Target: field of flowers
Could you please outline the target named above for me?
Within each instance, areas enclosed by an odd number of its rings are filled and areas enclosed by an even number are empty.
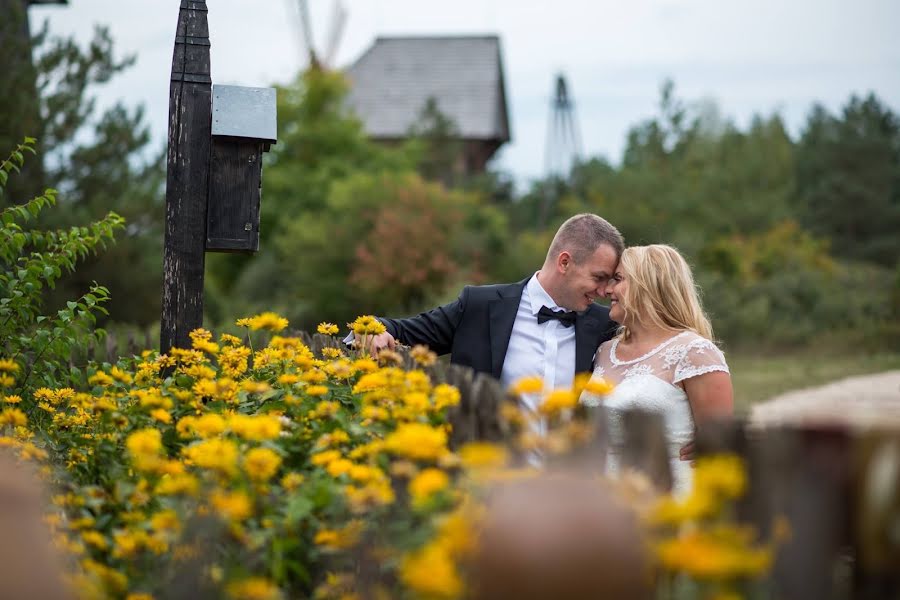
[[[40,387],[26,397],[2,393],[0,446],[11,447],[22,460],[36,462],[53,500],[44,518],[56,547],[65,558],[68,580],[80,598],[126,598],[130,600],[175,597],[175,589],[191,590],[192,597],[349,599],[354,598],[446,598],[479,597],[479,533],[492,518],[491,489],[546,476],[521,460],[524,452],[570,453],[590,437],[586,423],[568,417],[585,384],[602,394],[605,386],[578,381],[575,389],[548,393],[542,411],[554,426],[546,438],[535,438],[514,404],[501,411],[519,433],[509,446],[474,443],[448,448],[449,417],[461,397],[456,387],[433,382],[429,372],[437,357],[422,347],[408,352],[417,368],[403,369],[404,356],[384,352],[378,359],[329,344],[317,356],[298,338],[278,335],[289,325],[284,318],[268,313],[237,321],[247,332],[243,339],[196,329],[191,336],[193,347],[161,354],[151,351],[92,369],[86,390]],[[698,581],[704,597],[736,598],[742,582],[768,571],[772,549],[755,541],[753,533],[729,522],[729,502],[742,493],[746,480],[737,458],[718,457],[699,462],[694,491],[686,498],[657,497],[641,477],[590,481],[635,519],[634,539],[647,562],[635,565],[648,588],[663,596],[680,578]],[[6,357],[0,361],[0,385],[9,392],[23,367]],[[349,326],[360,336],[377,334],[383,326],[371,317],[361,317]],[[318,333],[337,337],[340,328],[323,322]],[[540,381],[521,381],[520,392],[540,390]]]

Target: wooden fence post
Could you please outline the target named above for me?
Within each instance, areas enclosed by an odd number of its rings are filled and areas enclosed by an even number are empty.
[[[170,87],[166,195],[166,214],[163,293],[160,338],[160,352],[167,352],[173,347],[189,348],[189,331],[201,326],[202,320],[208,185],[211,138],[211,91],[209,31],[206,0],[182,0],[179,15],[174,48]]]
[[[659,414],[636,410],[630,410],[623,413],[622,422],[625,438],[621,456],[621,462],[620,469],[632,468],[645,474],[659,490],[670,490],[673,483],[663,420]]]

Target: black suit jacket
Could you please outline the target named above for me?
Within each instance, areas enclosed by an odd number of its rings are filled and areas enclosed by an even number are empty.
[[[499,379],[523,291],[530,277],[518,283],[465,287],[457,300],[410,318],[402,319],[380,319],[394,338],[407,345],[424,344],[440,355],[451,353],[451,363],[468,366],[479,372],[487,373]],[[609,308],[593,305],[576,318],[576,355],[574,373],[591,372],[594,352],[602,342],[612,338],[618,325],[609,319]]]

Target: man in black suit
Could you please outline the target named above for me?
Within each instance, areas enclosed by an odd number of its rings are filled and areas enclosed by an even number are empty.
[[[457,300],[410,318],[402,319],[381,318],[388,331],[370,340],[372,351],[394,347],[397,340],[407,345],[425,344],[438,354],[450,353],[452,363],[471,367],[475,370],[493,375],[506,387],[525,376],[540,376],[547,389],[570,387],[576,373],[591,371],[594,354],[600,344],[614,335],[617,324],[609,319],[609,308],[595,304],[594,299],[604,296],[606,285],[615,272],[624,244],[621,234],[609,222],[594,214],[585,213],[571,217],[560,227],[551,244],[543,266],[533,275],[519,283],[465,287]]]

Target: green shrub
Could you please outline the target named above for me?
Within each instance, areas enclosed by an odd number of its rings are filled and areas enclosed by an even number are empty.
[[[103,219],[85,226],[54,230],[32,229],[24,226],[37,218],[46,207],[56,204],[57,190],[47,189],[44,193],[21,204],[11,203],[0,210],[0,358],[15,364],[16,378],[5,381],[14,392],[22,392],[35,387],[61,385],[82,379],[81,370],[70,365],[73,352],[92,338],[100,338],[104,331],[94,328],[97,314],[106,312],[102,305],[109,300],[108,289],[94,282],[84,294],[53,314],[43,314],[43,296],[47,287],[52,288],[65,273],[72,273],[79,261],[105,247],[106,243],[113,240],[115,231],[123,227],[125,221],[112,211]],[[0,192],[5,191],[10,175],[19,173],[27,153],[35,154],[33,138],[26,138],[0,166]]]

